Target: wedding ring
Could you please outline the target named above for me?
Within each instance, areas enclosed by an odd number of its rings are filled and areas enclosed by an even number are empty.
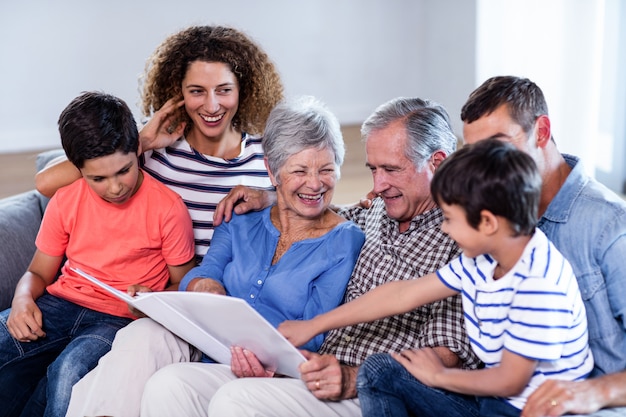
[[[318,379],[315,384],[315,386],[316,390],[320,390],[320,382]]]
[[[551,407],[554,407],[558,405],[558,401],[556,399],[552,399],[550,403]]]

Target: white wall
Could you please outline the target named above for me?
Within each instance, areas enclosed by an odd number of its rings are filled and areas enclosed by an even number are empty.
[[[95,1],[73,0],[31,0],[23,2],[1,2],[0,10],[0,153],[56,147],[59,143],[56,122],[59,114],[74,96],[85,90],[100,90],[117,95],[127,101],[138,117],[138,77],[143,70],[146,59],[165,36],[191,24],[218,24],[235,26],[255,38],[274,60],[281,74],[288,94],[312,94],[326,102],[344,124],[359,123],[377,106],[392,97],[415,95],[436,100],[447,106],[460,134],[459,109],[474,85],[474,1],[456,0],[309,0],[231,0],[227,2],[211,0],[180,0],[176,2],[152,0],[107,0]]]

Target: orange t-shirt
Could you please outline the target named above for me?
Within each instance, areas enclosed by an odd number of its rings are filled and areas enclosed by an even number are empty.
[[[35,244],[41,252],[53,256],[67,255],[67,261],[61,271],[61,276],[46,289],[49,293],[87,308],[117,316],[134,318],[125,303],[73,272],[70,267],[79,268],[106,283],[124,292],[130,284],[141,284],[159,292],[166,287],[169,279],[168,265],[176,266],[188,262],[194,255],[194,242],[192,226],[188,211],[180,196],[144,172],[144,179],[138,191],[125,203],[117,205],[105,201],[94,192],[82,178],[69,185],[58,190],[48,204]]]

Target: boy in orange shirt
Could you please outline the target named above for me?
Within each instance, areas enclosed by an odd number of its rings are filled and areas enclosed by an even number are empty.
[[[179,196],[141,170],[138,164],[138,132],[131,111],[121,99],[102,93],[88,92],[76,97],[63,111],[59,119],[59,130],[63,147],[69,159],[81,173],[82,179],[59,190],[49,202],[36,241],[37,248],[30,266],[17,285],[11,308],[0,313],[0,415],[65,415],[73,384],[95,367],[100,357],[109,351],[116,332],[134,318],[127,305],[76,274],[70,268],[78,268],[121,290],[130,292],[177,289],[179,281],[193,265],[194,247],[191,221],[186,207]],[[67,260],[56,278],[65,255]]]

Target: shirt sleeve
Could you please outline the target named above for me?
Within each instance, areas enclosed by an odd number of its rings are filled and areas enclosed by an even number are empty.
[[[191,269],[182,279],[179,288],[182,291],[186,291],[189,284],[194,278],[212,278],[224,286],[223,278],[226,265],[230,263],[233,257],[232,244],[232,225],[228,222],[224,222],[215,228],[210,247],[203,259],[201,264]]]
[[[64,227],[58,201],[58,195],[55,194],[49,202],[44,213],[42,221],[36,240],[36,245],[39,250],[51,256],[60,256],[64,255],[69,241],[69,231]]]
[[[194,248],[195,250],[192,222],[188,210],[181,199],[179,198],[173,201],[172,207],[162,224],[163,235],[162,240],[163,240],[162,247],[163,256],[167,264],[173,266],[181,265],[189,261],[194,255]]]

